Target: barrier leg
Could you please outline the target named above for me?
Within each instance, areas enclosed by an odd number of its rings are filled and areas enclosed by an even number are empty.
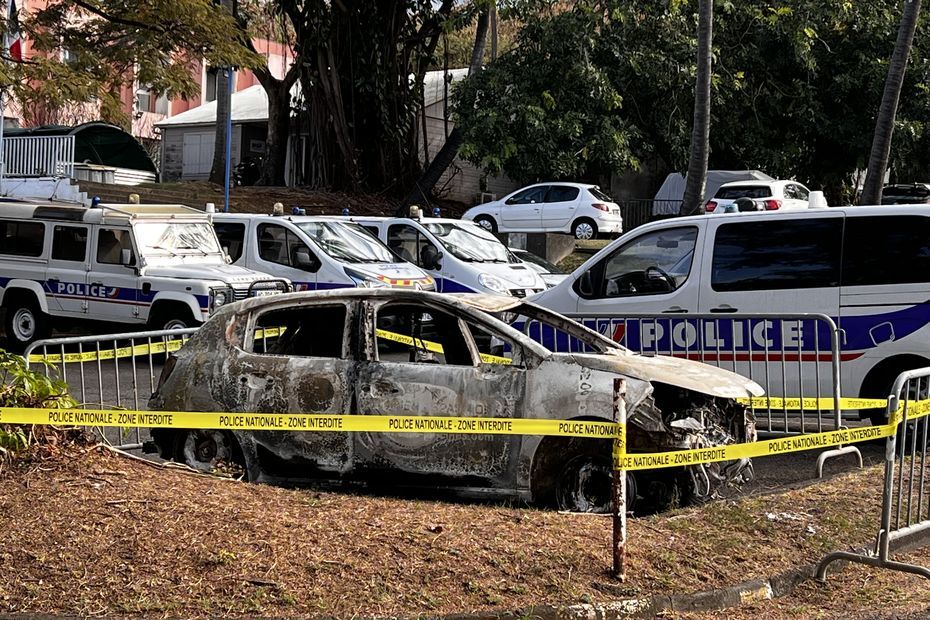
[[[823,468],[824,464],[827,459],[849,454],[855,454],[858,459],[859,468],[863,468],[863,460],[860,450],[855,446],[845,446],[823,451],[818,457],[816,464],[817,478],[823,478]]]

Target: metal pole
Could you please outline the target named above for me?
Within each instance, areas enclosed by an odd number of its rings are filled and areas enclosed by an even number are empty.
[[[626,472],[618,467],[619,462],[614,462],[612,470],[613,542],[613,575],[621,581],[625,581],[625,546],[627,537],[626,516],[626,497],[627,491]],[[616,461],[626,454],[626,433],[625,380],[621,378],[614,378],[614,387],[613,416],[614,422],[620,425],[619,433],[615,437],[613,444],[612,459]]]
[[[229,97],[229,113],[227,118],[226,133],[225,173],[224,176],[224,212],[229,212],[230,208],[229,200],[230,188],[231,162],[232,113],[232,95],[234,91],[234,73],[232,67],[225,68],[227,75],[227,81]]]
[[[0,89],[0,195],[6,195],[4,190],[5,160],[5,147],[4,138],[5,120],[6,88]]]

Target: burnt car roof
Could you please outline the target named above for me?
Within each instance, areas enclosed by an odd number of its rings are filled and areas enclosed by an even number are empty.
[[[668,383],[707,394],[729,398],[744,396],[761,396],[763,389],[751,380],[726,370],[685,359],[670,357],[655,361],[647,357],[636,354],[615,342],[568,318],[525,300],[510,297],[467,293],[454,295],[414,290],[386,288],[382,289],[348,288],[326,291],[306,291],[270,296],[250,298],[222,308],[214,317],[228,314],[241,314],[268,307],[320,300],[364,300],[423,301],[480,315],[483,320],[493,324],[540,358],[555,356],[570,356],[578,363],[589,364],[599,358],[597,365],[604,365],[604,369],[650,381]],[[610,347],[612,355],[585,355],[553,352],[540,343],[495,317],[493,313],[526,306],[538,309],[543,313],[557,317],[560,322],[572,323],[579,329],[589,333]]]

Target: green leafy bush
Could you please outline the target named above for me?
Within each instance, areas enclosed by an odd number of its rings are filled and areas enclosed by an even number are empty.
[[[28,369],[23,357],[0,350],[0,407],[23,407],[64,408],[76,406],[76,402],[68,393],[66,383],[48,378],[42,374]],[[0,425],[0,456],[26,448],[29,444],[29,436],[22,425]]]

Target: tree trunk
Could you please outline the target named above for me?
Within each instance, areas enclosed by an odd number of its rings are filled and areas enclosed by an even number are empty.
[[[397,215],[402,216],[406,214],[406,207],[413,204],[424,205],[428,203],[431,192],[443,174],[452,163],[457,155],[462,138],[459,130],[456,126],[449,133],[443,146],[421,176],[416,182],[414,187],[402,204],[398,208]],[[476,35],[468,73],[469,76],[481,70],[489,22],[488,10],[484,9],[479,15],[476,27]]]
[[[210,181],[219,185],[224,185],[226,171],[225,167],[227,127],[231,112],[231,98],[229,92],[229,79],[234,79],[231,75],[231,70],[224,68],[219,68],[216,74],[216,114],[214,150],[213,161],[210,176]]]
[[[868,205],[880,204],[883,184],[890,154],[895,119],[906,68],[920,12],[921,0],[905,0],[903,6],[897,39],[890,62],[880,107],[877,118],[863,191],[859,203]]]
[[[259,185],[274,186],[286,186],[286,163],[288,140],[290,133],[290,89],[285,81],[276,80],[274,87],[265,89],[268,96],[268,123],[264,156]]]
[[[496,60],[498,53],[498,25],[497,0],[491,0],[489,11],[489,17],[491,33],[490,61]]]
[[[697,67],[692,135],[689,162],[685,188],[680,213],[684,215],[697,213],[700,208],[705,190],[709,151],[711,75],[712,37],[713,27],[713,0],[699,0],[699,13]]]

